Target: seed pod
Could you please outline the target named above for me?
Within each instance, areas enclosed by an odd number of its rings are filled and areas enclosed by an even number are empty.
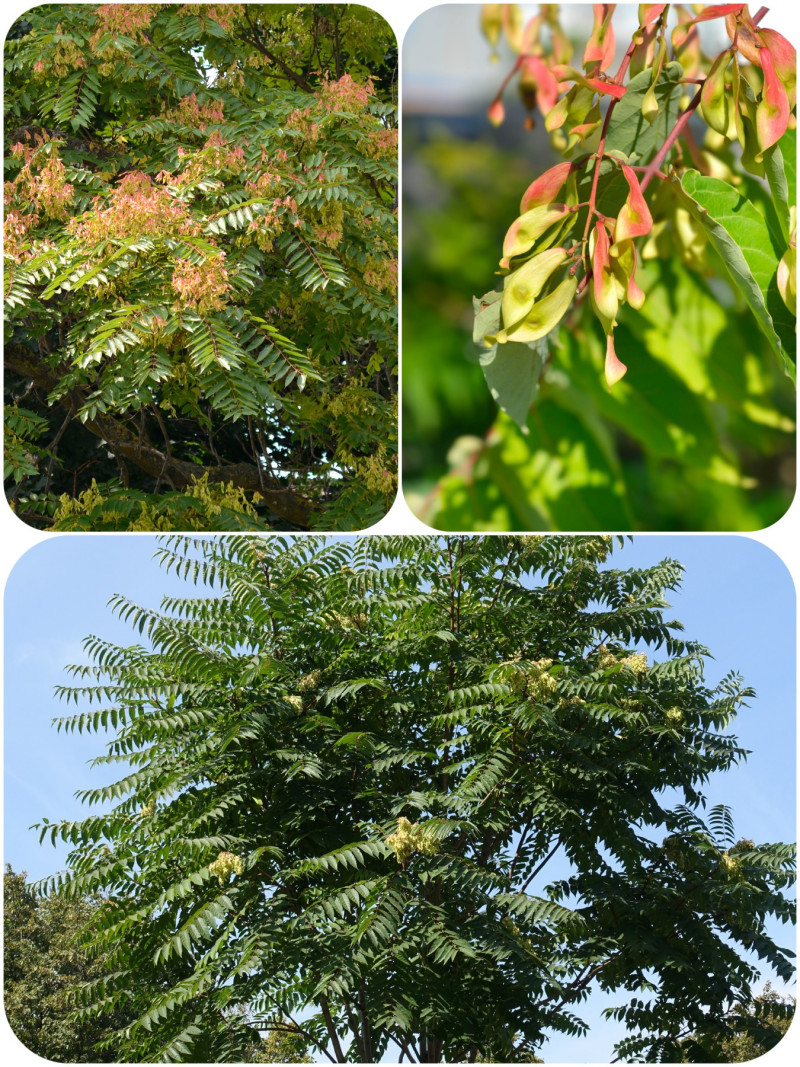
[[[525,318],[511,328],[502,330],[497,335],[498,344],[508,341],[517,341],[525,343],[541,339],[551,332],[563,317],[572,302],[577,286],[577,279],[569,274],[552,292],[535,303]]]
[[[786,91],[790,109],[794,107],[796,100],[796,80],[797,60],[795,48],[779,32],[765,27],[758,32],[762,43],[769,52],[777,75]],[[761,52],[759,52],[759,61],[763,67]]]
[[[543,115],[547,115],[556,103],[559,95],[558,82],[542,59],[537,56],[529,55],[524,57],[520,70],[519,90],[522,101],[528,111],[532,111],[538,106]]]
[[[615,241],[621,242],[634,237],[643,236],[650,232],[653,222],[651,214],[645,200],[635,173],[629,166],[623,165],[622,170],[629,187],[629,194],[619,213],[615,233]]]
[[[491,59],[493,63],[498,61],[497,47],[502,27],[502,4],[484,4],[481,9],[480,22],[481,31],[488,41],[492,49]]]
[[[625,300],[638,311],[643,305],[646,296],[639,288],[635,280],[635,272],[637,260],[636,250],[633,240],[627,240],[623,242],[616,241],[610,250],[612,272],[622,291],[621,300]]]
[[[505,109],[501,99],[497,98],[492,102],[487,110],[487,115],[489,120],[494,126],[498,126],[502,124],[505,118]]]
[[[594,26],[583,56],[583,67],[592,66],[599,70],[606,70],[613,61],[615,53],[615,37],[611,19],[616,5],[610,4],[594,4]]]
[[[726,89],[726,75],[733,53],[729,50],[724,52],[714,61],[701,89],[701,106],[703,117],[709,126],[717,132],[726,135],[730,125],[730,112],[731,100]]]
[[[592,258],[592,274],[591,297],[596,311],[604,322],[604,326],[607,330],[615,323],[618,306],[618,294],[610,263],[610,247],[608,234],[603,223],[598,221],[595,227],[594,236],[595,240]]]
[[[506,277],[501,307],[503,323],[507,330],[523,319],[532,308],[537,297],[552,274],[563,262],[567,255],[565,248],[556,248],[539,253]]]
[[[609,389],[627,373],[627,366],[620,361],[617,356],[615,350],[613,336],[613,331],[609,331],[607,335],[607,346],[605,362],[605,378]]]
[[[552,203],[566,181],[573,169],[573,163],[565,162],[556,165],[545,172],[531,183],[522,198],[520,210],[523,214],[534,206]]]
[[[761,100],[758,105],[756,113],[757,138],[762,153],[778,141],[787,129],[790,113],[788,95],[776,72],[773,58],[769,48],[762,48],[760,54],[764,80]]]
[[[535,207],[521,215],[509,228],[503,243],[503,257],[500,261],[500,268],[508,269],[511,258],[523,254],[531,249],[539,238],[554,224],[562,219],[569,210],[564,204],[547,204]]]
[[[792,229],[789,245],[778,266],[776,281],[780,295],[789,310],[794,314],[796,310],[796,210],[794,205],[791,209]]]

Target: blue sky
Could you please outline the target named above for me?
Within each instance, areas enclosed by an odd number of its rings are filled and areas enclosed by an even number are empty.
[[[91,633],[126,644],[139,638],[105,606],[111,594],[121,593],[143,605],[157,607],[163,594],[187,594],[187,584],[161,570],[153,558],[157,540],[149,536],[62,536],[49,538],[24,554],[12,571],[6,587],[5,624],[5,860],[36,879],[62,867],[66,851],[38,845],[38,836],[27,828],[45,816],[52,820],[81,817],[81,808],[73,796],[75,790],[108,781],[108,767],[91,771],[86,762],[103,751],[103,736],[58,735],[50,724],[52,717],[71,711],[53,697],[54,685],[68,683],[64,665],[85,662],[80,641]],[[683,621],[686,635],[708,646],[715,658],[709,663],[707,680],[713,685],[731,669],[740,671],[759,696],[741,713],[736,729],[742,744],[753,752],[746,764],[708,786],[709,803],[725,802],[732,807],[738,835],[760,841],[795,840],[795,594],[789,573],[777,555],[757,541],[741,536],[642,535],[614,551],[609,566],[645,566],[670,556],[686,565],[684,587],[672,597],[672,616]],[[555,1038],[542,1052],[548,1062],[604,1061],[611,1046],[612,1029],[596,1027],[590,1040],[576,1044],[574,1039]],[[593,1023],[601,1003],[593,999],[582,1013]],[[781,941],[791,943],[793,933],[784,930]]]

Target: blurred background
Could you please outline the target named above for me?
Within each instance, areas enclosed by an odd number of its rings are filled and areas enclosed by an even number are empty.
[[[725,282],[702,280],[677,261],[641,263],[637,277],[643,290],[657,286],[675,295],[665,305],[654,298],[639,314],[626,308],[617,331],[617,351],[631,369],[611,394],[603,381],[604,337],[591,316],[575,317],[560,338],[528,422],[528,436],[497,410],[478,365],[471,363],[472,299],[495,287],[497,263],[505,231],[518,214],[521,194],[535,177],[558,161],[540,115],[530,130],[513,81],[504,94],[506,121],[495,129],[485,112],[516,57],[501,39],[497,63],[480,31],[480,5],[456,4],[431,8],[413,23],[403,44],[403,487],[408,502],[422,520],[439,529],[472,530],[749,530],[767,527],[785,512],[794,494],[794,387]],[[591,4],[563,4],[561,22],[576,47],[576,67],[593,21]],[[620,59],[636,24],[636,5],[621,5],[614,18]],[[702,24],[704,48],[713,55],[728,41],[721,22]],[[523,4],[526,19],[539,8]]]

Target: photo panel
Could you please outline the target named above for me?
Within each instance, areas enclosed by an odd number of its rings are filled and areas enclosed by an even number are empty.
[[[390,25],[370,7],[348,4],[50,4],[33,7],[14,21],[5,40],[6,489],[12,513],[35,529],[81,531],[213,530],[360,530],[383,518],[395,499],[397,479],[397,43]]]
[[[794,1010],[795,666],[795,595],[790,575],[777,555],[756,541],[734,536],[242,537],[56,537],[40,543],[18,560],[7,585],[5,740],[6,1018],[23,1044],[42,1057],[61,1061],[290,1062],[732,1062],[751,1059],[781,1042]]]
[[[403,487],[410,508],[431,527],[455,531],[731,531],[764,529],[785,514],[795,490],[795,14],[786,3],[756,10],[742,5],[446,4],[423,12],[407,31],[403,48]]]

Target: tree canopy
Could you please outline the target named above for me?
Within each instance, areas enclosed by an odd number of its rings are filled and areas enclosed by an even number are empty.
[[[727,806],[704,810],[706,782],[746,756],[731,728],[737,713],[754,694],[734,671],[712,686],[703,679],[707,649],[682,637],[665,599],[680,583],[682,566],[669,558],[644,570],[613,567],[611,537],[265,539],[239,535],[224,540],[168,538],[157,552],[162,565],[201,587],[151,610],[117,594],[110,604],[142,637],[127,647],[91,635],[61,697],[80,706],[58,721],[59,730],[111,732],[101,763],[122,771],[114,783],[78,794],[98,811],[77,822],[41,823],[41,839],[72,843],[68,867],[43,887],[66,897],[101,892],[105,898],[88,941],[107,956],[115,973],[86,987],[77,1000],[79,1019],[125,1004],[137,1017],[119,1036],[128,1059],[231,1062],[253,1048],[254,1034],[295,1025],[316,1058],[373,1063],[389,1052],[409,1062],[529,1062],[552,1032],[585,1033],[579,1007],[591,988],[603,989],[628,1033],[615,1050],[622,1059],[681,1060],[689,1033],[726,1030],[733,1005],[750,1005],[761,967],[789,979],[792,953],[772,940],[770,921],[792,922],[793,846],[738,838]]]
[[[118,1043],[113,1038],[102,1051],[95,1045],[134,1018],[118,1010],[76,1023],[70,1016],[69,991],[82,984],[109,974],[104,955],[91,955],[78,943],[81,932],[95,913],[98,902],[82,898],[40,897],[26,881],[25,873],[15,873],[7,863],[4,876],[4,1008],[10,1027],[23,1044],[41,1058],[63,1062],[114,1062],[120,1058]]]
[[[692,1034],[684,1043],[686,1063],[701,1060],[708,1063],[723,1062],[748,1062],[763,1055],[778,1044],[785,1036],[795,1014],[796,1004],[795,998],[782,995],[768,983],[751,1003],[735,1005],[722,1027],[711,1027],[705,1031]]]
[[[354,5],[81,4],[36,6],[15,23],[6,42],[6,478],[12,506],[27,523],[62,529],[151,529],[364,528],[385,514],[394,496],[396,465],[396,45],[389,26],[371,10]]]

